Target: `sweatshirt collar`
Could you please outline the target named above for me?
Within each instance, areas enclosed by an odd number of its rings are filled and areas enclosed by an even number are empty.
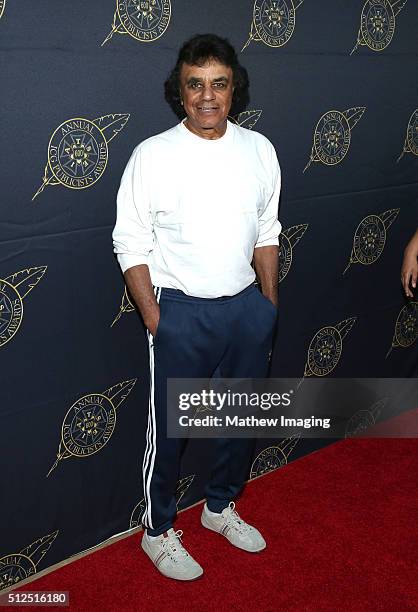
[[[232,124],[228,119],[226,130],[222,137],[215,139],[206,139],[192,132],[186,127],[185,122],[187,117],[180,122],[178,126],[184,136],[188,137],[190,141],[193,141],[197,143],[209,144],[211,146],[219,146],[224,143],[229,142],[232,136],[233,128]]]

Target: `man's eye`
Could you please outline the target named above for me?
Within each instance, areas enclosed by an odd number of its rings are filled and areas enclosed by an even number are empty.
[[[202,85],[199,83],[193,83],[189,85],[191,86],[190,87],[194,89],[199,87]]]
[[[215,83],[215,87],[220,88],[225,88],[226,86],[226,84],[221,82],[222,83]]]

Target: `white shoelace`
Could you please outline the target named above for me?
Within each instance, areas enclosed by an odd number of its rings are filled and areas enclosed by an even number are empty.
[[[235,509],[235,503],[231,501],[228,507],[229,512],[226,514],[226,518],[227,524],[239,532],[239,533],[244,534],[251,530],[251,526],[246,523],[240,517]]]
[[[182,544],[181,537],[183,534],[183,530],[178,530],[172,533],[167,537],[163,541],[162,548],[167,554],[172,559],[177,562],[180,557],[186,558],[190,555],[185,549]]]

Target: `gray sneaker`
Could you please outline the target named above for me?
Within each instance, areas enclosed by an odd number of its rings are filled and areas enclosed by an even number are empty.
[[[142,548],[157,568],[164,576],[175,579],[184,581],[196,579],[203,574],[203,569],[184,548],[181,541],[181,537],[183,533],[181,530],[175,532],[172,528],[157,538],[151,538],[144,532],[141,544]]]
[[[230,502],[229,506],[219,514],[215,516],[209,513],[206,502],[204,506],[201,517],[201,524],[205,527],[221,534],[227,538],[233,545],[248,552],[258,552],[266,548],[266,542],[258,530],[244,521],[235,510],[235,502]]]

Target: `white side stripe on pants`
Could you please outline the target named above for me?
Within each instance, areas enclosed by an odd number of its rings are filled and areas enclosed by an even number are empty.
[[[154,394],[154,340],[152,335],[147,329],[147,334],[149,346],[150,387],[149,392],[149,402],[148,421],[146,439],[146,445],[143,462],[143,475],[144,497],[145,507],[142,519],[143,524],[147,527],[153,529],[151,510],[151,497],[150,488],[156,453],[156,424]],[[157,303],[159,303],[161,294],[161,287],[154,287],[154,292],[156,296]]]

